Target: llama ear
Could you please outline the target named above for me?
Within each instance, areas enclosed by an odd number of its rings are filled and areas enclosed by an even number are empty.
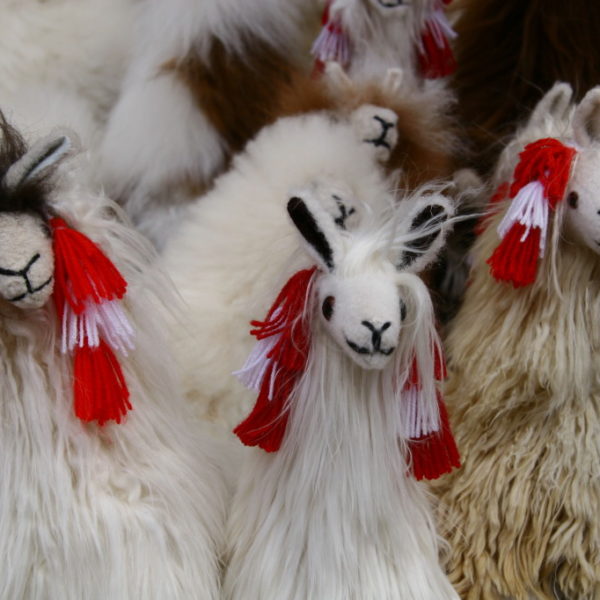
[[[4,182],[7,187],[12,189],[30,181],[43,178],[55,169],[63,159],[72,153],[78,146],[77,137],[73,134],[64,130],[59,130],[39,140],[29,149],[27,153],[11,166],[5,175]]]
[[[396,96],[400,91],[404,77],[404,73],[403,69],[399,68],[389,68],[386,73],[383,83],[383,90],[391,96]]]
[[[549,117],[554,119],[563,120],[568,116],[568,112],[571,106],[573,91],[570,84],[564,82],[554,83],[554,86],[539,100],[527,122],[527,127],[541,127]]]
[[[329,61],[325,63],[324,74],[326,80],[334,92],[344,94],[351,93],[354,88],[354,85],[352,81],[338,62],[333,61]]]
[[[287,205],[288,212],[294,224],[307,243],[307,248],[309,252],[326,270],[333,271],[341,253],[342,241],[338,226],[329,213],[325,211],[310,193],[305,192],[291,197]]]
[[[582,146],[586,146],[592,143],[596,143],[600,142],[600,85],[587,92],[587,93],[576,108],[573,118],[573,128],[575,141]]]
[[[449,199],[439,193],[419,198],[406,217],[405,226],[400,228],[400,234],[402,241],[402,250],[396,265],[399,270],[407,270],[413,272],[419,272],[435,260],[444,243],[448,227],[447,222],[454,214],[454,208]]]

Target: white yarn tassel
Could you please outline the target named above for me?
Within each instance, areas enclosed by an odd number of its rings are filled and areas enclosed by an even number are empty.
[[[331,7],[328,20],[323,26],[319,34],[315,40],[311,48],[311,54],[324,63],[331,61],[339,62],[342,66],[347,65],[350,61],[351,54],[349,38],[343,30],[341,20],[339,15],[339,11]]]
[[[72,350],[77,346],[97,347],[102,337],[113,349],[125,355],[134,348],[134,331],[119,301],[115,300],[105,300],[100,303],[88,300],[84,310],[81,314],[75,314],[68,303],[65,306],[62,324],[62,332],[61,351],[65,353]]]
[[[437,400],[437,397],[426,399],[423,388],[417,386],[413,386],[401,392],[400,411],[401,435],[406,439],[416,439],[440,430],[441,424]]]
[[[509,208],[497,229],[499,235],[502,239],[516,222],[523,225],[526,229],[520,241],[523,242],[528,236],[531,228],[539,228],[541,231],[540,242],[540,256],[544,257],[546,235],[548,226],[549,209],[543,185],[538,181],[532,181],[521,189],[512,201]]]
[[[241,369],[233,373],[244,386],[259,393],[267,369],[270,363],[268,355],[280,339],[280,335],[278,334],[257,341],[246,361]],[[273,396],[270,392],[269,397]]]

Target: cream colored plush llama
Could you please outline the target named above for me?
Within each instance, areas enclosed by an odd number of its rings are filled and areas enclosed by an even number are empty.
[[[600,359],[600,195],[600,87],[590,91],[576,109],[571,103],[571,88],[559,83],[544,97],[528,123],[501,157],[494,184],[510,183],[514,169],[516,183],[531,152],[544,146],[569,159],[564,164],[556,160],[551,167],[538,169],[538,177],[526,186],[534,202],[520,207],[537,206],[535,213],[520,212],[512,226],[538,219],[518,243],[524,244],[536,234],[547,243],[541,259],[531,261],[533,282],[517,281],[515,285],[494,279],[486,260],[497,270],[498,230],[508,238],[505,225],[524,196],[519,191],[512,202],[499,203],[474,247],[472,281],[448,339],[447,350],[451,367],[447,393],[450,414],[464,461],[462,469],[436,485],[441,501],[439,521],[449,538],[451,549],[447,564],[451,579],[463,597],[470,600],[591,599],[600,597],[600,381],[597,370]],[[547,198],[535,195],[564,180],[547,210]],[[547,236],[543,232],[544,212],[548,222]],[[517,263],[506,265],[511,271]]]
[[[252,346],[247,330],[249,316],[263,313],[271,300],[269,292],[281,276],[282,265],[299,261],[293,227],[287,219],[283,208],[289,191],[310,181],[321,179],[348,182],[340,194],[365,198],[367,190],[387,187],[380,161],[389,155],[397,139],[395,128],[396,116],[392,111],[374,106],[363,106],[344,119],[325,113],[317,113],[281,119],[261,132],[233,162],[231,170],[216,180],[214,189],[193,204],[186,221],[165,248],[162,266],[170,275],[188,307],[188,323],[174,323],[173,330],[177,358],[183,368],[186,395],[200,416],[219,422],[231,430],[251,408],[252,396],[230,374],[243,364]],[[392,124],[384,132],[389,148],[378,147],[367,141],[374,137],[381,137],[382,130],[375,116]]]
[[[263,322],[253,322],[258,343],[239,376],[259,390],[259,397],[250,416],[234,430],[245,444],[260,446],[247,456],[232,510],[228,534],[230,549],[224,589],[226,600],[303,600],[309,598],[335,600],[449,600],[458,598],[438,563],[437,540],[431,521],[427,496],[410,472],[418,463],[416,456],[430,445],[427,437],[413,444],[410,428],[428,412],[436,437],[443,437],[434,377],[435,357],[439,351],[431,298],[418,273],[433,260],[443,244],[448,220],[454,210],[446,197],[428,188],[394,206],[384,186],[365,187],[357,171],[347,180],[315,181],[291,193],[286,209],[304,241],[303,264],[310,267],[291,276]],[[458,464],[452,439],[434,457],[446,465],[435,476]],[[408,390],[416,369],[421,387],[417,398]],[[281,263],[266,247],[264,261]],[[293,272],[284,266],[285,276]]]
[[[70,157],[78,144],[73,134],[58,130],[28,147],[19,134],[0,116],[0,364],[0,480],[0,598],[38,600],[218,599],[219,595],[219,562],[226,495],[217,452],[199,426],[192,425],[190,414],[182,400],[158,315],[169,301],[164,280],[148,263],[149,247],[121,219],[118,208],[86,185],[86,157]],[[75,278],[68,275],[72,263],[101,266],[106,278],[121,290],[113,293],[85,268],[81,280],[88,291],[82,304],[75,303]],[[125,278],[125,285],[110,260]]]

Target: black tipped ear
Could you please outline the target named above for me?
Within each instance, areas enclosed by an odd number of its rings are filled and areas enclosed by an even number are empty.
[[[289,214],[295,226],[312,249],[330,271],[334,268],[333,251],[324,233],[317,222],[317,220],[304,201],[300,198],[296,196],[288,200],[287,209]]]
[[[435,259],[444,242],[445,234],[444,224],[452,213],[450,205],[445,201],[433,202],[424,205],[418,206],[410,217],[410,221],[406,235],[407,240],[404,244],[405,249],[402,253],[397,265],[399,269],[421,270]]]

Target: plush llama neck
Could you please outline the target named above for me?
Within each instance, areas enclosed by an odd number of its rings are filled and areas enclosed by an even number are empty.
[[[317,331],[313,336],[307,370],[297,387],[291,402],[291,413],[283,445],[277,453],[269,454],[257,450],[241,482],[230,530],[235,547],[225,584],[226,597],[271,600],[278,598],[312,598],[378,600],[397,598],[456,598],[454,593],[437,565],[437,541],[424,492],[410,475],[403,455],[406,450],[399,438],[399,411],[389,374],[358,368],[325,333]],[[252,556],[259,562],[244,561],[240,573],[237,562],[239,556]],[[261,574],[251,572],[252,566],[261,563]],[[249,591],[243,582],[254,581]],[[262,523],[266,509],[271,515]]]

